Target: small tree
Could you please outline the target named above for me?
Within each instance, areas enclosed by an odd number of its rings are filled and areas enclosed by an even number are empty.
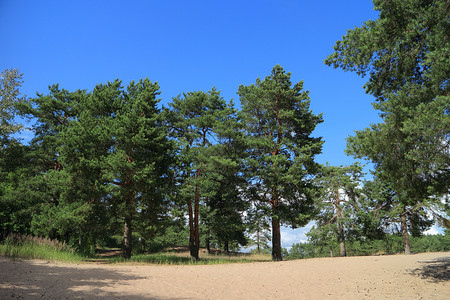
[[[310,239],[316,243],[321,243],[317,240],[336,240],[340,247],[340,256],[346,256],[346,241],[355,229],[355,224],[357,220],[356,216],[359,210],[360,187],[362,172],[362,167],[357,163],[350,166],[343,167],[323,166],[321,174],[317,179],[317,183],[321,188],[321,196],[317,205],[321,208],[316,220],[317,229],[313,227],[309,233]],[[332,256],[332,248],[330,244],[330,255]]]
[[[266,211],[266,207],[262,205],[257,201],[252,201],[251,207],[248,211],[247,218],[248,230],[252,237],[252,244],[256,246],[256,251],[259,255],[262,250],[271,248],[269,244],[270,244],[271,240],[271,231],[270,220],[267,216],[271,214]]]
[[[402,198],[397,195],[394,189],[378,178],[376,176],[373,181],[369,181],[364,184],[364,190],[366,207],[370,208],[370,213],[371,217],[378,221],[382,230],[389,233],[401,233],[403,240],[405,254],[411,254],[409,232],[415,237],[421,236],[423,232],[431,227],[433,220],[426,212],[425,207],[429,205],[433,205],[434,200],[424,201],[411,205],[406,205]]]
[[[14,119],[16,109],[15,105],[19,102],[25,100],[25,96],[21,95],[19,88],[20,88],[23,82],[22,79],[23,74],[19,73],[19,69],[8,69],[10,70],[5,70],[0,73],[0,139],[2,140],[6,137],[13,133],[17,132],[21,127],[21,125],[17,124]]]

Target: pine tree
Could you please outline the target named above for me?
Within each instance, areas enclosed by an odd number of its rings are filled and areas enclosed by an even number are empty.
[[[326,59],[325,64],[348,71],[353,71],[362,76],[369,75],[369,79],[365,86],[366,92],[376,97],[375,108],[379,110],[383,121],[364,130],[357,131],[355,136],[348,139],[348,153],[358,158],[370,159],[375,165],[379,179],[391,186],[403,208],[401,213],[404,217],[406,207],[422,203],[431,197],[437,199],[440,195],[448,193],[450,178],[450,152],[449,147],[450,119],[448,114],[450,107],[448,76],[450,72],[449,56],[450,38],[448,34],[450,3],[445,0],[432,1],[412,0],[374,0],[375,8],[380,12],[379,19],[365,22],[363,26],[348,31],[342,40],[336,43],[335,52]],[[405,253],[408,240],[406,221],[402,222],[405,241]]]
[[[25,233],[29,227],[27,213],[28,203],[22,199],[18,199],[14,197],[17,188],[27,172],[26,168],[27,162],[28,148],[12,135],[19,130],[21,126],[15,122],[16,112],[16,104],[25,100],[25,96],[21,95],[20,88],[22,81],[22,76],[17,69],[4,70],[0,74],[0,208],[0,240],[3,234],[7,234],[11,231]]]
[[[217,137],[216,127],[230,114],[225,100],[220,96],[220,92],[214,88],[208,92],[189,92],[175,98],[165,111],[165,120],[170,132],[170,136],[177,141],[177,154],[178,160],[176,164],[176,200],[187,204],[190,233],[189,243],[191,258],[198,260],[200,243],[200,206],[213,194],[213,189],[207,186],[212,182],[207,178],[210,174],[210,156],[213,152],[212,148]]]
[[[317,204],[321,211],[316,218],[316,226],[311,229],[308,235],[315,244],[320,244],[327,241],[337,241],[340,249],[340,256],[346,256],[346,241],[351,238],[352,233],[356,231],[357,215],[359,211],[361,193],[359,185],[361,184],[362,168],[358,163],[348,166],[342,166],[338,167],[325,165],[322,168],[321,174],[317,177],[317,183],[321,188],[321,196],[318,200]],[[330,251],[332,251],[330,243]]]
[[[253,186],[252,190],[253,198],[264,203],[270,207],[270,216],[272,220],[272,256],[274,260],[282,260],[280,226],[282,222],[294,227],[303,226],[310,220],[314,211],[312,196],[314,192],[313,176],[317,170],[317,165],[314,161],[314,156],[321,152],[322,143],[321,139],[312,137],[311,133],[322,120],[321,115],[314,115],[309,108],[310,103],[308,92],[303,90],[303,81],[292,86],[290,79],[291,75],[278,65],[273,68],[272,73],[263,80],[257,79],[255,84],[248,86],[240,86],[238,92],[241,101],[242,111],[240,116],[244,125],[248,156],[246,163],[250,173],[249,181]]]
[[[207,250],[209,247],[209,239],[215,240],[218,244],[223,246],[226,253],[231,249],[231,245],[239,245],[244,246],[248,243],[245,234],[247,227],[244,221],[244,215],[247,210],[250,203],[243,196],[243,192],[246,184],[243,160],[245,156],[245,143],[242,129],[242,125],[237,115],[237,112],[232,101],[227,106],[225,113],[220,121],[216,123],[215,129],[216,135],[215,144],[210,146],[208,150],[207,161],[204,161],[208,171],[207,176],[209,196],[206,202],[206,210],[207,214],[203,217],[207,233]]]
[[[19,69],[8,69],[10,70],[5,70],[0,73],[0,139],[3,140],[8,136],[18,131],[21,127],[21,125],[17,124],[14,119],[16,110],[15,106],[18,102],[25,101],[25,96],[21,94],[19,89],[23,83],[22,78],[23,74],[19,73]]]
[[[394,189],[375,176],[374,180],[366,182],[363,189],[366,203],[365,207],[369,209],[369,213],[374,220],[380,224],[380,229],[387,233],[401,234],[403,238],[404,248],[405,254],[410,254],[411,252],[409,233],[414,237],[420,237],[424,231],[430,228],[433,223],[433,219],[427,213],[426,208],[433,205],[434,199],[425,200],[418,203],[414,203],[406,204],[397,194]]]
[[[109,219],[122,220],[124,234],[123,257],[128,258],[132,255],[132,231],[133,221],[136,215],[136,205],[147,206],[160,201],[168,175],[168,169],[171,162],[171,145],[167,138],[167,134],[162,124],[157,106],[159,90],[159,86],[146,78],[136,83],[132,81],[124,91],[119,80],[96,86],[92,92],[81,90],[73,92],[59,89],[58,85],[50,86],[50,94],[46,96],[41,94],[21,106],[21,112],[37,118],[37,123],[34,127],[36,135],[31,144],[33,160],[36,170],[27,184],[32,192],[32,197],[39,199],[38,208],[31,223],[32,233],[72,241],[77,237],[79,249],[92,253],[97,239],[112,232],[106,230],[110,224]]]
[[[87,187],[95,195],[96,190],[105,186],[109,186],[108,197],[113,197],[112,204],[118,206],[123,218],[123,258],[130,258],[132,254],[132,241],[133,223],[137,213],[136,207],[139,203],[144,207],[153,201],[158,203],[169,173],[168,169],[171,161],[171,145],[167,139],[166,128],[162,126],[158,106],[159,85],[147,79],[142,79],[137,83],[132,81],[124,91],[119,80],[96,86],[92,93],[83,104],[83,111],[77,120],[77,126],[72,126],[65,131],[63,136],[65,151],[62,153],[67,163],[72,162],[70,172],[84,172],[83,177],[89,181]],[[89,201],[101,200],[97,198]]]
[[[88,216],[83,205],[69,196],[71,188],[70,179],[71,175],[63,167],[59,148],[63,143],[60,137],[61,132],[73,122],[77,115],[79,99],[86,96],[86,92],[80,90],[72,92],[62,89],[57,85],[49,86],[49,95],[37,94],[37,97],[18,103],[17,107],[21,116],[33,117],[36,121],[33,127],[35,136],[32,140],[29,147],[27,171],[26,177],[21,180],[20,185],[16,188],[17,194],[11,196],[26,202],[31,218],[28,230],[32,234],[71,242],[74,235],[78,235],[79,230],[74,230],[79,224],[84,222]]]

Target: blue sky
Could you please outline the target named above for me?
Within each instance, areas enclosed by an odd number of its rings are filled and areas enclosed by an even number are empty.
[[[270,74],[272,67],[279,64],[292,74],[292,82],[303,80],[305,89],[310,90],[311,104],[314,113],[323,113],[324,123],[318,126],[315,136],[323,136],[325,142],[323,153],[317,160],[335,165],[349,164],[354,161],[344,154],[345,138],[358,129],[362,129],[378,121],[378,115],[371,105],[372,97],[365,94],[362,87],[365,80],[352,73],[347,73],[324,65],[323,60],[333,52],[333,45],[350,28],[361,25],[363,21],[377,18],[377,12],[373,10],[371,1],[360,0],[346,1],[325,0],[309,1],[77,1],[17,1],[0,0],[0,35],[2,39],[0,50],[0,71],[9,68],[20,68],[24,81],[22,92],[31,97],[38,92],[46,94],[50,85],[56,83],[67,90],[84,89],[91,90],[96,84],[120,78],[125,83],[145,77],[160,84],[162,104],[170,102],[173,97],[183,92],[210,89],[215,86],[226,100],[232,99],[239,106],[237,91],[240,84],[248,85]]]
[[[239,99],[236,93],[240,84],[248,85],[254,83],[256,78],[268,76],[273,66],[279,64],[292,74],[292,82],[304,81],[304,88],[310,91],[312,109],[314,113],[323,113],[324,122],[315,131],[314,136],[322,136],[325,141],[323,152],[317,159],[322,163],[328,162],[333,165],[350,164],[355,160],[345,155],[345,138],[357,131],[379,121],[378,114],[371,106],[373,98],[365,94],[362,86],[365,81],[353,73],[347,73],[324,65],[323,60],[333,52],[333,46],[347,31],[370,19],[376,19],[378,14],[369,0],[263,1],[46,1],[0,0],[0,69],[19,68],[24,75],[23,93],[32,98],[37,92],[46,94],[50,85],[56,83],[67,90],[84,89],[92,90],[96,84],[120,78],[125,83],[145,77],[158,82],[161,88],[162,104],[167,104],[175,96],[183,92],[210,89],[215,86],[228,101],[231,97],[238,106]],[[283,247],[299,241],[302,230],[293,232],[284,231]]]

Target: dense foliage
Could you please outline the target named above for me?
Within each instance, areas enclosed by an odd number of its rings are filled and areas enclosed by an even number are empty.
[[[262,245],[260,231],[266,229],[266,218],[270,216],[279,225],[273,231],[277,241],[277,254],[273,259],[281,259],[280,220],[299,226],[306,224],[312,214],[313,172],[317,167],[312,157],[320,152],[322,141],[309,135],[322,118],[310,113],[308,93],[302,90],[302,82],[291,88],[290,75],[277,65],[266,80],[239,90],[244,108],[239,115],[232,102],[227,103],[215,88],[208,92],[189,92],[173,99],[168,108],[158,109],[159,86],[147,79],[129,83],[125,90],[120,80],[97,85],[92,91],[82,90],[68,91],[56,85],[50,86],[48,95],[38,94],[36,98],[19,99],[20,76],[13,72],[3,90],[2,103],[9,108],[2,116],[5,130],[1,137],[5,142],[2,149],[1,230],[4,236],[12,232],[35,235],[63,241],[83,253],[92,254],[97,246],[122,246],[124,258],[130,258],[135,244],[134,252],[145,251],[173,244],[186,244],[188,231],[192,259],[199,259],[200,241],[210,250],[210,246],[221,247],[227,252],[249,243],[248,233],[257,232],[257,245]],[[18,129],[12,125],[14,112],[33,121],[34,138],[26,145],[9,136]],[[272,124],[261,132],[255,132],[247,125],[258,123],[257,117],[251,114],[251,105],[268,112],[267,124]],[[255,202],[254,196],[266,194],[268,189],[275,191],[279,198],[270,211]],[[264,175],[257,173],[257,164],[264,160],[272,180],[255,182]],[[257,138],[268,134],[273,129],[277,137],[277,142],[270,141],[266,146],[257,145]],[[274,151],[277,156],[272,158],[266,156]],[[262,202],[274,202],[267,198]]]

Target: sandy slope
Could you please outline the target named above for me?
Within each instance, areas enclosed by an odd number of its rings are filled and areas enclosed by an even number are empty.
[[[429,253],[406,256],[402,255],[365,257],[327,258],[277,262],[198,266],[122,265],[52,263],[36,260],[14,261],[0,256],[0,299],[89,299],[93,298],[116,299],[329,299],[450,299],[450,252],[443,253]]]

